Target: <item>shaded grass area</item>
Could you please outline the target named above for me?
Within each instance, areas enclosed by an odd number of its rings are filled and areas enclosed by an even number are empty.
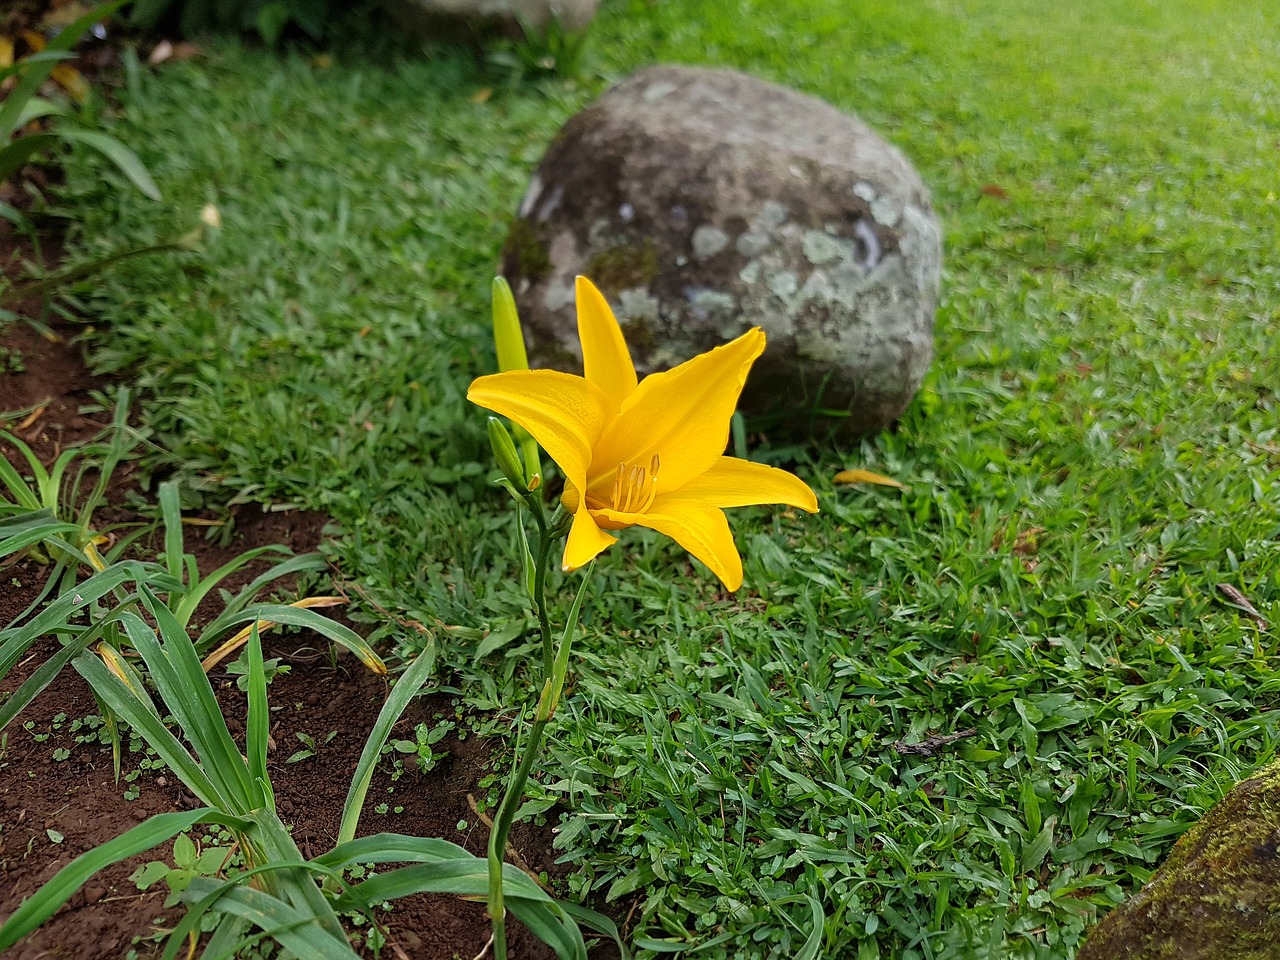
[[[732,65],[819,95],[862,116],[909,153],[931,186],[948,235],[935,371],[898,429],[850,448],[758,448],[757,458],[799,462],[823,503],[817,519],[743,510],[733,515],[748,581],[732,598],[670,544],[634,531],[607,558],[539,795],[566,808],[557,844],[577,870],[572,892],[621,899],[644,957],[680,944],[709,944],[703,956],[792,956],[809,932],[814,901],[823,910],[826,957],[1064,957],[1098,914],[1143,882],[1184,827],[1280,743],[1278,639],[1219,601],[1217,582],[1235,584],[1274,622],[1280,618],[1280,283],[1276,262],[1280,9],[1241,1],[1143,3],[839,2],[606,3],[593,34],[596,75],[581,83],[502,89],[459,54],[337,50],[333,67],[220,44],[208,60],[137,77],[115,132],[138,150],[170,199],[164,212],[77,177],[63,196],[84,211],[86,247],[180,232],[212,201],[225,225],[202,259],[132,265],[96,287],[98,365],[135,374],[149,396],[142,413],[182,472],[211,495],[326,509],[342,529],[331,552],[356,593],[444,637],[458,686],[478,709],[523,702],[518,661],[528,654],[503,495],[490,489],[481,415],[462,400],[469,378],[492,368],[486,293],[498,249],[533,165],[559,124],[609,80],[655,60]],[[833,487],[827,479],[845,465],[864,465],[909,482],[904,493]],[[934,757],[901,756],[891,744],[974,727],[979,732]],[[415,629],[395,624],[378,632],[407,648],[421,641]],[[469,632],[439,625],[494,629],[483,658]]]

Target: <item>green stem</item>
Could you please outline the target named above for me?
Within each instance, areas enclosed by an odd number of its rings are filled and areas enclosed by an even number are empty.
[[[508,960],[502,875],[507,841],[518,808],[524,796],[524,788],[538,755],[548,719],[534,720],[529,737],[495,814],[488,847],[489,896],[488,910],[491,919],[495,960]],[[528,502],[538,528],[539,539],[535,563],[533,600],[542,638],[542,669],[537,690],[539,697],[553,674],[555,663],[554,643],[546,605],[546,584],[550,555],[556,536],[540,502],[531,497]]]
[[[554,647],[551,627],[546,609],[545,591],[548,566],[553,539],[550,535],[544,513],[539,503],[532,511],[535,517],[539,530],[539,541],[538,552],[535,563],[534,600],[535,611],[538,618],[542,642],[543,665],[541,678],[543,682],[552,675],[554,660]]]
[[[516,812],[524,794],[524,787],[539,752],[542,736],[548,721],[535,721],[520,761],[508,784],[506,792],[497,810],[490,836],[488,853],[489,873],[489,908],[492,924],[495,960],[507,960],[505,928],[505,908],[502,884],[502,874],[506,845]]]

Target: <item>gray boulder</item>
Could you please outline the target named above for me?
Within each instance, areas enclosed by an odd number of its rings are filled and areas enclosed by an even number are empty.
[[[732,70],[663,66],[638,71],[567,122],[550,146],[532,180],[504,246],[502,268],[515,293],[534,365],[581,370],[573,304],[573,280],[580,272],[593,280],[613,305],[642,374],[669,367],[758,325],[770,340],[742,395],[744,411],[767,416],[776,431],[802,433],[811,428],[814,414],[835,412],[834,424],[846,437],[879,431],[901,415],[925,376],[933,352],[933,327],[941,265],[941,231],[924,184],[903,155],[857,119],[815,99]]]
[[[383,0],[383,7],[402,29],[421,40],[451,40],[481,38],[497,33],[516,39],[522,38],[526,27],[540,33],[548,30],[554,20],[567,31],[576,33],[585,30],[595,16],[600,0]]]

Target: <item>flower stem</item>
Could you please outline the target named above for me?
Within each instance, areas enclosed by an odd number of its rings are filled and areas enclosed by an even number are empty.
[[[507,840],[518,808],[524,795],[524,788],[539,752],[548,718],[535,720],[494,818],[488,846],[488,911],[492,922],[494,960],[507,960],[505,917],[506,913],[502,877]],[[546,579],[553,542],[558,538],[555,531],[557,516],[549,525],[542,504],[531,497],[528,502],[538,529],[538,544],[534,570],[533,604],[538,618],[542,642],[542,669],[537,689],[540,694],[552,676],[555,662],[554,642],[546,605]]]
[[[505,907],[502,883],[502,873],[507,840],[530,772],[537,757],[547,721],[535,721],[517,767],[511,777],[505,794],[495,815],[488,848],[489,877],[489,909],[492,925],[495,960],[507,960],[505,921]]]
[[[551,627],[546,609],[545,590],[550,554],[554,538],[550,534],[546,518],[540,503],[536,504],[532,510],[539,532],[538,552],[535,562],[534,594],[533,601],[541,633],[543,658],[541,681],[545,681],[552,674],[554,659],[554,649]]]

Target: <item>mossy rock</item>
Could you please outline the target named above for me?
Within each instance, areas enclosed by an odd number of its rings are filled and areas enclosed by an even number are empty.
[[[645,68],[621,82],[564,124],[532,177],[503,250],[502,271],[512,286],[533,365],[580,370],[574,291],[577,274],[593,280],[619,316],[636,369],[644,375],[669,368],[759,326],[769,345],[742,391],[741,408],[776,439],[864,435],[882,430],[903,413],[922,382],[933,356],[933,325],[941,272],[941,230],[926,187],[905,156],[853,115],[823,102],[736,71],[669,65]]]
[[[1280,763],[1275,763],[1237,785],[1179,840],[1167,861],[1136,896],[1106,916],[1091,934],[1076,960],[1273,960],[1280,957]]]

